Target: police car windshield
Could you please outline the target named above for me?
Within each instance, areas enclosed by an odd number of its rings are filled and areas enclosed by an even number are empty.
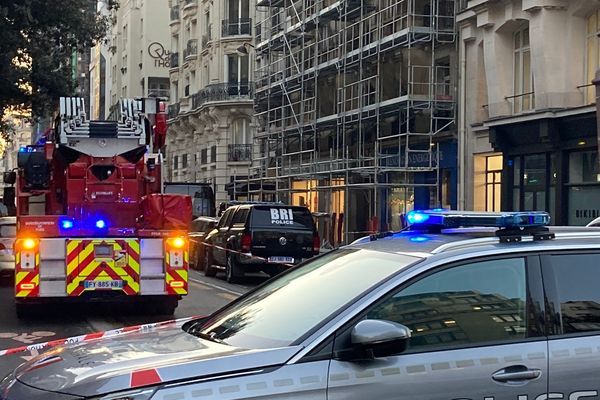
[[[357,249],[343,249],[326,254],[303,265],[258,289],[250,295],[213,316],[201,326],[188,331],[201,337],[213,339],[233,346],[252,349],[277,347],[291,345],[308,333],[337,314],[355,299],[361,296],[371,288],[408,265],[415,263],[419,258],[388,253]]]
[[[298,207],[279,207],[259,206],[261,207],[256,207],[252,213],[252,226],[268,228],[283,227],[305,229],[313,230],[313,222],[311,213],[306,208]]]

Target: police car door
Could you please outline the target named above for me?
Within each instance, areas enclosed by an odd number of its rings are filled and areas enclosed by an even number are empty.
[[[392,293],[378,300],[358,319],[338,333],[335,342],[335,355],[331,365],[328,380],[328,400],[396,399],[401,400],[525,400],[544,399],[547,391],[547,344],[539,321],[543,321],[543,299],[538,256],[515,256],[501,259],[487,259],[441,267],[421,275],[415,280],[401,285]],[[356,324],[365,319],[389,320],[402,324],[413,330],[407,349],[400,354],[360,360],[349,358],[346,350],[352,347],[349,333]]]
[[[542,256],[544,282],[550,309],[554,311],[549,317],[552,322],[549,327],[549,386],[550,398],[575,400],[584,399],[598,399],[600,395],[599,367],[600,363],[600,293],[598,289],[600,280],[600,253],[580,250],[575,253],[562,252]]]

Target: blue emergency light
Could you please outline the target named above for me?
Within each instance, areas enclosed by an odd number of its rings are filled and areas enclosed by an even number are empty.
[[[68,219],[63,219],[60,223],[62,229],[67,230],[73,228],[74,224],[72,220]]]
[[[104,220],[100,219],[98,220],[97,220],[95,224],[96,228],[101,229],[107,228],[106,227],[106,222]]]
[[[524,212],[485,212],[463,211],[440,211],[434,210],[412,211],[408,213],[406,218],[410,226],[415,229],[440,228],[442,229],[464,227],[492,227],[513,229],[541,227],[549,225],[550,221],[549,213],[536,211]]]

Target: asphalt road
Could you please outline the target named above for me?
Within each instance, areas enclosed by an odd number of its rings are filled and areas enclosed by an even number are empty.
[[[54,305],[44,307],[39,313],[26,319],[18,319],[15,312],[13,297],[14,291],[11,282],[1,282],[0,291],[0,350],[7,349],[96,332],[109,330],[121,327],[192,316],[208,315],[267,279],[266,275],[259,274],[248,276],[242,284],[231,285],[219,278],[207,278],[197,271],[191,270],[189,276],[189,293],[179,304],[174,316],[148,315],[132,307],[126,307],[107,304],[82,304],[75,306]],[[0,356],[0,379],[25,360],[37,355],[36,350],[16,354]]]

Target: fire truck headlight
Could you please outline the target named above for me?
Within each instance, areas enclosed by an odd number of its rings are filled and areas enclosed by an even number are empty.
[[[26,250],[30,250],[34,249],[37,245],[37,241],[34,239],[29,238],[27,239],[22,240],[21,244],[22,248]]]
[[[168,240],[168,243],[171,248],[180,249],[181,249],[187,245],[187,240],[183,238],[179,237],[175,237],[177,238],[172,238]]]

